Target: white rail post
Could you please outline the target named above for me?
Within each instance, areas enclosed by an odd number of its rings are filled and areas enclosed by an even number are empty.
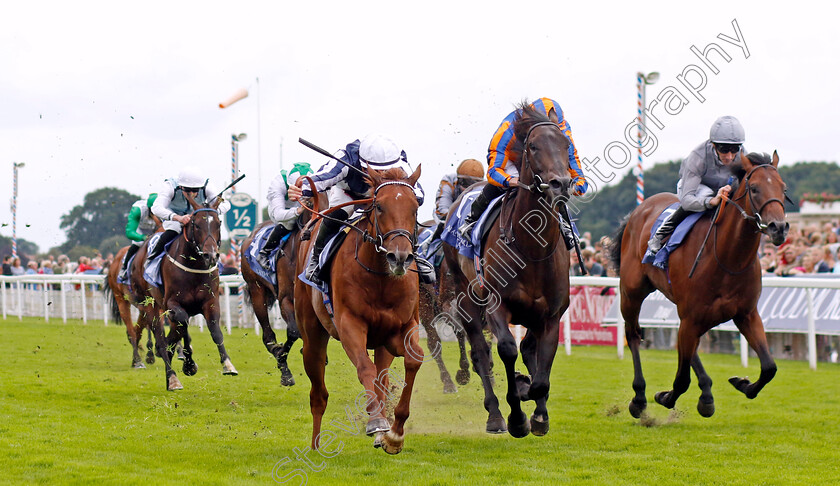
[[[815,321],[813,297],[813,288],[806,288],[807,297],[808,319],[807,318],[808,330],[807,338],[808,347],[809,365],[812,370],[816,370],[817,366],[817,353],[816,336]]]
[[[63,323],[67,324],[67,313],[66,290],[66,281],[61,279],[60,286],[61,301],[62,315]]]
[[[46,280],[41,286],[43,286],[43,290],[42,294],[43,302],[44,316],[45,322],[49,322],[49,284]]]
[[[0,283],[0,294],[2,294],[2,306],[3,308],[2,312],[3,320],[6,320],[7,316],[7,304],[6,285],[8,284],[4,281]]]
[[[230,299],[231,295],[230,291],[230,287],[225,282],[224,287],[225,313],[226,325],[228,335],[231,335],[232,331],[232,321],[230,305]]]
[[[14,284],[16,285],[17,301],[17,307],[19,320],[22,321],[23,311],[23,287],[20,281],[18,281]]]
[[[84,280],[80,280],[81,299],[82,309],[82,319],[84,324],[87,324],[87,318],[86,295],[86,286]]]
[[[571,310],[567,309],[563,317],[564,341],[565,349],[567,356],[570,355],[572,350],[571,345],[571,332],[570,311]]]
[[[740,334],[740,345],[741,363],[744,368],[748,367],[748,361],[749,345],[747,339],[742,335],[744,334]]]
[[[623,359],[624,355],[624,333],[625,323],[619,309],[619,316],[617,320],[617,335],[616,339],[617,355],[618,359]],[[618,307],[620,310],[620,292],[616,292],[616,298]]]

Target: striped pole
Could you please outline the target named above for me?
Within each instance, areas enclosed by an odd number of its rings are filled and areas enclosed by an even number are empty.
[[[231,134],[231,158],[232,166],[231,164],[232,177],[231,181],[236,181],[238,170],[237,142],[237,138],[235,134]],[[235,186],[231,186],[231,194],[235,193]]]
[[[13,219],[12,224],[12,254],[13,258],[17,258],[16,228],[16,215],[17,205],[18,183],[18,169],[24,167],[25,163],[21,162],[22,163],[13,162],[13,187],[12,212]]]
[[[636,191],[636,197],[637,205],[640,205],[644,199],[644,176],[642,162],[643,153],[642,148],[642,125],[643,103],[645,82],[643,73],[639,72],[637,75],[637,112],[638,134],[638,151]]]

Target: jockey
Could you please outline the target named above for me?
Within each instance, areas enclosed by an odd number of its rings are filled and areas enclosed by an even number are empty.
[[[459,165],[455,173],[447,174],[443,177],[437,190],[435,202],[434,220],[437,226],[433,235],[425,244],[426,246],[441,236],[450,207],[465,189],[473,184],[483,180],[484,176],[484,169],[481,163],[475,159],[465,159]]]
[[[175,179],[166,179],[163,187],[151,208],[153,214],[162,221],[164,230],[155,247],[149,254],[147,258],[147,263],[162,253],[166,244],[173,240],[181,232],[183,225],[188,224],[193,210],[183,193],[189,193],[200,205],[217,196],[215,190],[208,186],[209,179],[205,178],[195,167],[184,167]],[[230,207],[230,202],[224,201],[218,207],[219,214],[224,214]]]
[[[661,249],[664,240],[690,212],[701,212],[719,205],[723,197],[727,197],[731,189],[729,182],[732,176],[729,166],[735,159],[746,153],[743,147],[745,132],[739,121],[733,116],[724,116],[717,119],[711,127],[709,139],[700,144],[682,161],[677,189],[680,205],[661,225],[648,243],[648,253],[655,254]]]
[[[257,262],[266,269],[270,269],[270,254],[279,244],[284,237],[291,232],[299,215],[303,210],[302,206],[296,201],[290,201],[287,193],[289,185],[294,184],[299,177],[309,174],[312,170],[309,163],[295,163],[292,169],[287,173],[283,171],[273,179],[268,189],[268,213],[271,220],[275,225],[268,238],[263,249],[258,253]],[[282,249],[279,256],[283,256]]]
[[[372,134],[350,143],[339,153],[338,158],[363,172],[367,169],[382,171],[394,168],[401,168],[408,177],[413,171],[407,161],[406,154],[390,138],[377,134]],[[318,193],[330,188],[329,201],[331,207],[351,201],[365,199],[371,188],[368,182],[360,173],[333,159],[311,176]],[[329,238],[338,232],[342,225],[356,209],[356,205],[349,205],[330,213],[330,219],[323,220],[313,246],[312,257],[305,271],[305,278],[316,284],[322,283],[318,276],[320,255]],[[288,190],[289,198],[294,201],[301,197],[311,197],[315,195],[305,178],[299,178]],[[429,279],[429,271],[434,282],[434,271],[429,263],[415,255],[415,259],[422,278]],[[414,187],[419,204],[423,204],[424,194],[419,182]]]
[[[125,230],[125,234],[132,242],[128,249],[123,261],[121,272],[126,270],[128,262],[139,249],[148,236],[154,233],[158,224],[154,216],[151,212],[151,208],[157,197],[157,193],[152,193],[145,199],[140,199],[133,204],[128,215],[128,219]]]
[[[513,125],[518,109],[506,116],[492,137],[487,156],[489,167],[487,173],[488,183],[484,188],[481,194],[474,200],[470,214],[464,221],[459,229],[459,233],[466,238],[479,218],[492,200],[501,195],[512,186],[516,186],[519,180],[518,169],[510,161],[510,153],[516,141]],[[572,180],[572,193],[577,196],[583,195],[588,188],[588,184],[583,174],[575,145],[571,133],[571,127],[564,117],[560,105],[555,101],[548,98],[540,98],[529,105],[533,108],[547,115],[553,108],[559,121],[558,126],[569,141],[569,170]],[[568,249],[574,248],[577,237],[564,219],[560,218],[562,232]]]

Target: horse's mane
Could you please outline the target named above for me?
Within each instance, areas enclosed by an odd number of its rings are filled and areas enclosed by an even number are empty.
[[[376,188],[377,185],[387,181],[403,181],[409,178],[411,174],[406,174],[402,168],[395,167],[397,168],[392,168],[382,171],[375,171],[375,176],[379,180],[378,184],[371,175],[366,176],[365,178],[370,187],[365,196],[368,197],[373,197],[373,192]]]
[[[517,168],[519,168],[519,163],[524,147],[524,141],[531,127],[538,123],[547,122],[553,122],[548,116],[534,109],[527,100],[522,100],[516,107],[516,112],[513,123],[515,137],[515,141],[511,148],[511,159]]]
[[[731,194],[737,192],[738,187],[746,174],[746,170],[743,166],[740,157],[737,157],[730,166],[730,171],[736,180],[731,184],[732,188]],[[746,157],[753,165],[768,165],[772,163],[771,156],[766,153],[756,153],[749,153]]]

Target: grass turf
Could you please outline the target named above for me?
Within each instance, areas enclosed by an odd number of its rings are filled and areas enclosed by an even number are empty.
[[[435,363],[425,363],[418,374],[403,453],[392,457],[375,448],[363,432],[365,418],[355,409],[355,398],[362,390],[353,368],[338,342],[331,343],[326,374],[331,396],[323,424],[335,433],[332,458],[308,451],[309,466],[296,457],[307,451],[312,427],[308,403],[309,385],[296,344],[289,361],[298,385],[288,388],[279,385],[279,371],[253,330],[236,329],[224,341],[240,376],[221,376],[218,355],[208,333],[193,329],[193,345],[199,374],[188,378],[176,367],[185,390],[167,393],[161,360],[141,371],[130,369],[130,349],[122,326],[9,319],[1,322],[0,357],[0,483],[197,484],[274,484],[273,479],[299,484],[358,484],[367,480],[391,484],[722,484],[840,484],[837,416],[840,409],[840,365],[823,363],[813,372],[802,362],[780,361],[778,375],[755,400],[748,400],[725,381],[730,375],[758,376],[757,359],[742,369],[737,356],[704,355],[704,365],[715,383],[716,414],[708,420],[694,410],[699,392],[695,380],[672,412],[652,403],[653,393],[670,388],[676,365],[675,351],[642,351],[642,358],[647,380],[650,418],[642,424],[630,416],[626,409],[631,395],[632,361],[616,359],[614,348],[576,347],[570,357],[560,349],[553,368],[549,410],[552,428],[546,437],[517,438],[484,434],[483,394],[476,376],[455,395],[443,395]],[[496,392],[507,415],[500,361],[496,358]],[[457,362],[455,345],[448,342],[443,352],[453,377]],[[348,431],[329,423],[348,423],[347,410],[359,423]],[[401,358],[393,367],[402,374]],[[523,408],[530,416],[533,401]]]

